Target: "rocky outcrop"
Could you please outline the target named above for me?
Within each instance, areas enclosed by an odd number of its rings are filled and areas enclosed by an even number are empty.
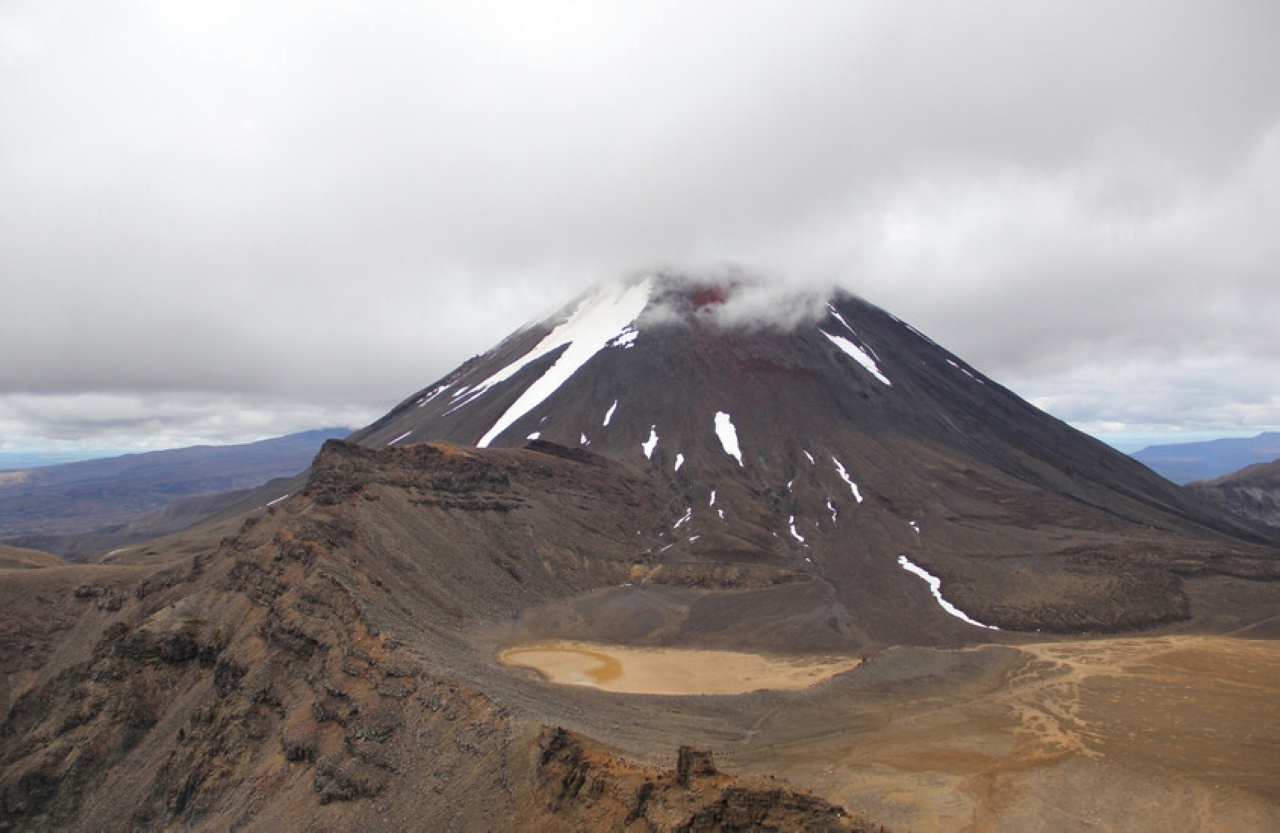
[[[1230,475],[1210,480],[1198,481],[1187,485],[1187,489],[1220,505],[1237,515],[1260,525],[1276,538],[1280,540],[1280,460],[1250,466]]]
[[[674,833],[707,833],[734,830],[769,831],[853,831],[864,833],[883,829],[819,798],[768,779],[739,779],[718,771],[708,750],[680,747],[674,771],[632,765],[585,739],[561,728],[547,731],[540,742],[539,781],[549,808],[566,829],[670,831]]]

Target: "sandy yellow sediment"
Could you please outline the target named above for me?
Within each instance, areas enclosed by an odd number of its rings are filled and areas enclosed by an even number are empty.
[[[676,695],[716,694],[730,695],[762,690],[795,690],[809,687],[856,667],[860,660],[851,657],[815,656],[772,656],[746,652],[677,648],[643,648],[574,642],[519,646],[502,651],[498,657],[503,664],[533,668],[553,683],[586,686],[618,693]]]

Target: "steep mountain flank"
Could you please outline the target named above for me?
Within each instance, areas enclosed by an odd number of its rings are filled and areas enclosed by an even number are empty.
[[[1210,480],[1198,481],[1188,484],[1186,488],[1194,493],[1222,506],[1237,515],[1262,525],[1276,538],[1280,538],[1280,459],[1272,462],[1252,465],[1232,474]]]

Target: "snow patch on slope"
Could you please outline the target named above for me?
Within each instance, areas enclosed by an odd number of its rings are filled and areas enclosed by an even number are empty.
[[[904,555],[899,555],[898,564],[904,569],[915,574],[927,582],[933,595],[941,607],[948,613],[972,625],[988,629],[999,630],[998,627],[981,623],[973,619],[942,597],[940,590],[941,582],[939,578],[932,575],[922,568],[912,562]]]
[[[615,399],[613,403],[607,411],[602,424],[602,427],[606,427],[609,425],[618,405],[618,400]]]
[[[843,337],[830,334],[820,329],[819,331],[829,340],[886,386],[891,386],[891,382],[880,370],[874,359],[864,350]]]
[[[674,471],[679,471],[685,461],[685,456],[681,453],[677,453],[674,464]]]
[[[715,416],[715,430],[722,446],[726,453],[738,460],[740,466],[744,466],[743,460],[738,441],[736,429],[729,414],[724,412],[717,412]]]
[[[533,361],[563,347],[564,351],[552,366],[537,380],[533,382],[477,443],[477,447],[486,447],[511,425],[549,397],[597,353],[616,339],[635,321],[647,304],[652,284],[651,279],[646,279],[631,286],[615,286],[604,289],[581,303],[567,321],[557,327],[526,355],[491,376],[473,389],[473,394],[478,395],[498,383],[507,380]]]
[[[828,303],[827,308],[831,315],[835,318],[852,334],[856,336],[856,332],[837,309],[833,304]]]
[[[653,453],[659,440],[656,430],[656,424],[651,427],[651,433],[647,441],[642,444],[642,449],[647,459],[651,459]]]

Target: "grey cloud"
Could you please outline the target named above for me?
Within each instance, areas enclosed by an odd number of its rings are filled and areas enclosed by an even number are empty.
[[[899,315],[1020,392],[1075,378],[1104,378],[1115,363],[1136,356],[1176,386],[1179,367],[1201,355],[1240,352],[1223,384],[1180,403],[1134,388],[1129,396],[1153,409],[1218,418],[1207,397],[1246,403],[1280,350],[1272,322],[1280,319],[1275,228],[1280,227],[1279,6],[1271,3],[990,3],[428,4],[293,3],[241,6],[211,2],[111,6],[18,0],[0,8],[0,397],[82,395],[244,397],[243,406],[381,410],[596,280],[654,266],[738,262],[800,289],[838,283]],[[1258,426],[1280,424],[1280,410],[1251,406],[1247,411]]]
[[[301,403],[278,397],[165,391],[154,393],[0,394],[0,453],[34,447],[60,451],[139,450],[195,444],[244,442],[320,427],[357,427],[381,415],[375,409],[350,405]]]

